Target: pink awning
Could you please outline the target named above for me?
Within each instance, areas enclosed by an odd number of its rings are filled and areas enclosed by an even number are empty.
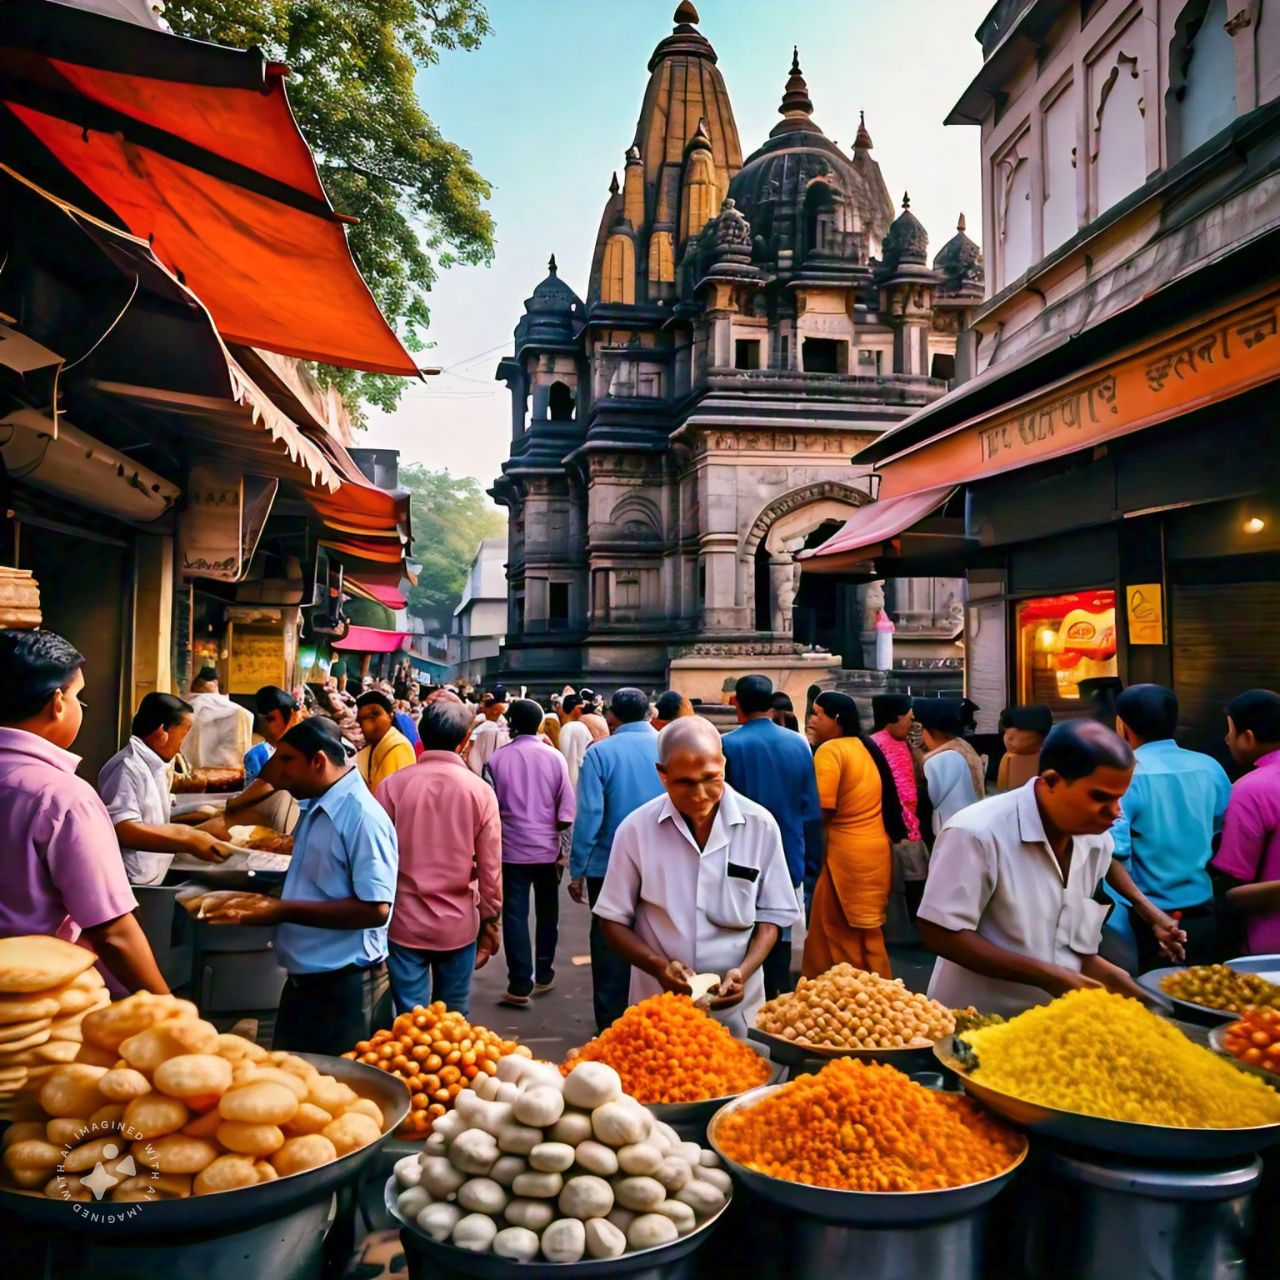
[[[837,533],[820,546],[800,553],[797,557],[806,569],[821,570],[827,566],[821,562],[836,556],[849,563],[872,558],[884,542],[894,538],[944,505],[955,491],[955,486],[947,485],[869,504],[856,510]]]
[[[411,634],[359,626],[351,626],[346,637],[332,643],[332,649],[365,653],[388,653],[398,651],[404,647]]]
[[[407,600],[403,593],[396,587],[369,582],[349,576],[345,579],[344,588],[349,593],[378,603],[394,611],[406,608]]]

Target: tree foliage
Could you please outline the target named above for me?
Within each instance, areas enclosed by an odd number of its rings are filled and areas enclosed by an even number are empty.
[[[437,62],[442,50],[474,50],[491,28],[482,0],[184,0],[170,0],[165,15],[177,33],[242,49],[257,45],[270,58],[289,66],[288,94],[295,116],[316,157],[322,182],[335,208],[360,219],[348,235],[353,254],[381,309],[412,351],[422,349],[430,317],[426,295],[441,269],[455,263],[488,264],[493,254],[493,221],[484,204],[491,187],[474,168],[469,152],[444,138],[416,98],[414,73]],[[325,366],[317,370],[321,379],[337,387],[355,415],[361,400],[386,410],[393,409],[406,384],[405,379]]]
[[[430,470],[418,463],[401,466],[398,484],[410,493],[414,559],[422,564],[417,585],[409,592],[408,607],[411,612],[445,631],[462,594],[470,565],[482,539],[503,534],[507,525],[504,515],[493,508],[475,477],[454,477],[446,470]]]

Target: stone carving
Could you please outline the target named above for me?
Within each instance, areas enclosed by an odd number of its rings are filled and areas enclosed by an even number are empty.
[[[832,480],[825,480],[806,485],[779,496],[767,505],[748,532],[744,545],[744,554],[751,555],[776,521],[791,512],[816,501],[831,499],[847,502],[853,506],[859,506],[869,501],[868,495],[846,484]]]
[[[879,612],[884,608],[885,604],[884,580],[876,580],[867,584],[863,590],[863,631],[874,631]]]
[[[789,558],[774,557],[770,564],[770,583],[772,599],[771,628],[774,633],[790,635],[793,628],[793,608],[798,585],[799,565]]]

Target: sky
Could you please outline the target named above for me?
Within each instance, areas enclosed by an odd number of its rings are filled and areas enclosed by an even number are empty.
[[[491,267],[454,266],[442,272],[429,297],[432,347],[418,361],[447,371],[408,388],[393,415],[372,411],[363,444],[399,448],[402,460],[479,478],[486,488],[496,478],[510,442],[510,399],[493,374],[528,298],[554,252],[562,279],[585,298],[594,239],[610,182],[634,136],[653,47],[671,31],[676,0],[486,0],[493,31],[476,52],[444,52],[438,64],[418,74],[418,95],[444,136],[470,151],[477,169],[492,185],[497,250]],[[697,0],[699,28],[716,49],[746,157],[763,142],[775,121],[795,44],[820,127],[848,152],[863,109],[874,151],[895,202],[909,190],[912,210],[929,232],[931,254],[951,236],[961,211],[975,240],[981,224],[978,129],[942,126],[943,119],[982,63],[974,34],[991,0]]]

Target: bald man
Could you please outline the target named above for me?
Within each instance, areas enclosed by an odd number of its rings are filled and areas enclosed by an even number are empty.
[[[689,995],[694,974],[714,974],[718,981],[708,1002],[709,1011],[742,1039],[765,998],[761,965],[782,932],[801,919],[777,823],[768,811],[725,784],[725,762],[719,732],[702,716],[674,719],[658,736],[658,771],[665,793],[641,806],[622,822],[615,836],[604,884],[594,908],[608,945],[631,966],[630,999],[633,1003],[665,990]]]

